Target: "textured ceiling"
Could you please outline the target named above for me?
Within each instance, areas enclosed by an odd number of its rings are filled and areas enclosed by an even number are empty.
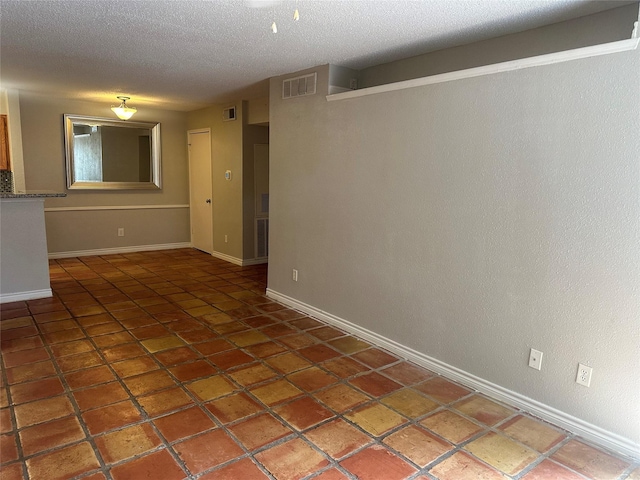
[[[190,110],[239,98],[251,98],[267,94],[265,78],[328,63],[359,69],[439,49],[515,32],[605,10],[627,2],[568,0],[227,0],[202,1],[162,0],[141,1],[127,0],[55,1],[0,0],[0,79],[2,87],[98,101],[114,101],[117,94],[131,95],[131,105],[154,105],[177,110]],[[298,7],[301,20],[293,22],[293,11]],[[273,34],[269,28],[275,19],[279,33]]]

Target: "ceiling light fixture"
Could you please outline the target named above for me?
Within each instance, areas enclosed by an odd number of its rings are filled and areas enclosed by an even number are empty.
[[[117,96],[118,99],[121,100],[121,104],[118,106],[112,106],[111,109],[121,120],[127,120],[138,111],[135,107],[130,107],[126,105],[126,101],[130,99],[130,97],[122,96]]]

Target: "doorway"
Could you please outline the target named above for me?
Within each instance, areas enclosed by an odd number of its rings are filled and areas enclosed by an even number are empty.
[[[188,130],[188,145],[190,192],[190,211],[191,243],[193,247],[209,254],[213,253],[213,227],[211,153],[211,129]]]

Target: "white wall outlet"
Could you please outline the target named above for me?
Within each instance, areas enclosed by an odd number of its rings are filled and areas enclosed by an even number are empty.
[[[298,271],[297,269],[293,269],[292,272],[292,280],[297,282],[298,280]]]
[[[124,237],[125,235],[124,230],[125,229],[121,227],[117,229],[117,236],[120,237]]]
[[[576,383],[577,383],[586,387],[590,386],[593,368],[579,363],[578,368],[576,379]]]
[[[529,364],[528,362],[529,367],[533,368],[537,370],[541,370],[541,367],[543,352],[531,348],[530,353],[529,360]]]
[[[224,238],[224,242],[227,243],[228,243],[228,235],[225,235]]]

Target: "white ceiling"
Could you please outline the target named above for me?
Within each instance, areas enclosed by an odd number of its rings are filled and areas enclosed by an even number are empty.
[[[328,63],[359,69],[427,52],[532,28],[613,8],[627,2],[572,0],[225,0],[199,1],[169,0],[115,0],[53,1],[0,0],[0,80],[2,88],[12,88],[74,98],[116,103],[115,95],[128,95],[132,106],[149,105],[178,110],[190,110],[239,98],[253,98],[267,94],[266,78]],[[301,20],[293,22],[293,11],[298,7]],[[273,34],[269,28],[275,19],[279,33]]]

